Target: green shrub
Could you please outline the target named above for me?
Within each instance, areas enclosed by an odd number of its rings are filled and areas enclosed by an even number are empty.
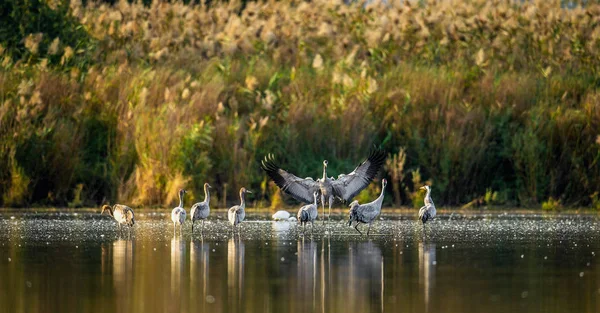
[[[562,206],[559,200],[555,200],[555,199],[551,197],[546,201],[542,202],[542,207],[541,205],[542,210],[547,211],[554,211],[558,210],[563,207]]]

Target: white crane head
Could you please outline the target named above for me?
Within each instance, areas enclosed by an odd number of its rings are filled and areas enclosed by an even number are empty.
[[[324,167],[327,167],[328,166],[328,162],[329,161],[325,160],[323,162]]]
[[[204,186],[206,188],[212,188],[212,186],[211,186],[207,183],[205,183]]]
[[[179,193],[180,195],[181,196],[182,196],[186,193],[188,192],[184,189],[180,189]]]
[[[384,177],[384,179],[382,179],[382,188],[385,188],[387,185],[387,181]]]
[[[430,190],[430,186],[425,185],[425,186],[420,187],[420,189],[428,191]]]

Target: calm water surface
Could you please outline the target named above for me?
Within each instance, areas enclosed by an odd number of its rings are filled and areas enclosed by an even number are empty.
[[[192,235],[188,223],[182,237],[173,237],[172,226],[165,212],[137,214],[138,221],[132,236],[118,234],[113,220],[95,213],[38,213],[20,214],[0,211],[0,312],[365,312],[600,312],[599,225],[597,216],[481,214],[441,216],[424,231],[413,216],[384,216],[374,224],[371,238],[358,236],[344,222],[341,215],[331,223],[328,233],[319,221],[313,235],[303,235],[295,223],[264,221],[268,215],[250,215],[242,227],[241,236],[233,236],[223,218],[223,214],[207,223],[203,232]]]

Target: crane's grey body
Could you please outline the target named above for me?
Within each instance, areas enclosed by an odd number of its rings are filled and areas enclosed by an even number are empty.
[[[185,222],[186,216],[186,212],[183,206],[183,198],[186,192],[185,190],[181,189],[179,192],[179,198],[180,202],[178,207],[176,207],[172,210],[171,219],[173,221],[174,229],[174,237],[175,235],[176,226],[179,225],[180,227],[180,234],[181,236],[183,223]]]
[[[423,225],[428,221],[432,220],[435,218],[436,214],[436,210],[435,206],[431,197],[431,190],[430,186],[424,186],[419,189],[423,189],[427,191],[425,196],[424,201],[425,206],[421,207],[419,211],[419,220],[422,221]]]
[[[350,209],[349,214],[350,216],[348,225],[351,226],[352,222],[356,222],[354,227],[362,236],[362,234],[358,228],[359,223],[370,224],[366,235],[369,235],[371,224],[376,218],[380,214],[384,195],[385,188],[388,182],[384,179],[382,181],[382,188],[380,196],[375,200],[369,203],[360,205],[355,199],[350,205]]]
[[[228,218],[229,222],[232,226],[232,228],[244,221],[245,217],[245,194],[248,193],[252,193],[252,192],[242,187],[240,190],[240,201],[241,201],[240,205],[238,205],[231,207],[228,211]]]
[[[318,203],[317,205],[318,197],[318,192],[314,192],[314,203],[308,205],[302,206],[299,210],[297,215],[298,223],[304,226],[304,230],[306,226],[306,223],[310,222],[312,226],[311,229],[314,228],[314,222],[316,219],[318,215]]]
[[[327,177],[327,159],[323,163],[323,174],[322,178],[315,180],[309,177],[303,179],[282,169],[275,164],[273,155],[268,155],[262,162],[262,167],[272,180],[285,192],[289,194],[297,200],[308,204],[313,202],[313,193],[318,190],[321,194],[321,202],[323,209],[323,213],[325,216],[325,202],[328,201],[329,209],[329,214],[335,198],[339,198],[343,201],[349,201],[368,185],[374,178],[385,162],[386,155],[383,151],[376,149],[371,151],[367,159],[360,163],[351,173],[339,175],[337,179]]]
[[[192,222],[192,232],[193,234],[194,225],[196,220],[202,220],[202,230],[204,226],[204,222],[208,217],[210,213],[210,209],[209,205],[210,199],[210,193],[208,189],[212,187],[207,183],[205,183],[204,186],[205,198],[203,202],[198,202],[192,206],[190,211],[190,215]]]
[[[129,226],[130,230],[134,226],[135,222],[134,213],[132,209],[128,206],[119,204],[116,204],[112,206],[104,205],[102,208],[101,215],[104,211],[108,211],[109,215],[114,218],[117,223],[118,230],[121,231],[121,225]]]

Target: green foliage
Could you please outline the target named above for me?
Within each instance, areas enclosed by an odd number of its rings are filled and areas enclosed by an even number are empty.
[[[596,192],[590,196],[592,204],[592,207],[596,210],[600,210],[600,203],[599,192]]]
[[[59,64],[63,58],[63,48],[68,47],[80,55],[91,48],[93,41],[79,21],[70,14],[69,0],[55,0],[51,1],[37,0],[5,0],[0,3],[0,44],[14,59],[21,59],[33,62],[45,57],[50,63]],[[56,39],[54,48],[50,48]],[[61,63],[65,64],[66,59]]]
[[[191,128],[186,130],[187,133],[181,142],[179,148],[175,151],[176,155],[176,166],[181,168],[184,175],[190,178],[190,182],[188,186],[188,192],[192,191],[197,199],[203,196],[203,186],[205,182],[209,182],[208,175],[213,163],[209,157],[213,141],[212,134],[214,130],[210,122],[202,122],[192,125]]]
[[[82,200],[82,196],[83,184],[78,184],[76,187],[76,189],[74,191],[73,201],[72,201],[68,203],[68,207],[73,208],[78,208],[83,206],[84,201]]]
[[[542,202],[541,208],[545,211],[554,211],[559,210],[562,206],[559,200],[553,199],[555,198],[550,197],[547,201]]]
[[[19,206],[24,204],[28,202],[29,192],[28,188],[30,180],[29,179],[21,168],[12,166],[14,167],[7,173],[11,174],[9,184],[9,190],[3,193],[3,201],[4,205],[9,206]]]

